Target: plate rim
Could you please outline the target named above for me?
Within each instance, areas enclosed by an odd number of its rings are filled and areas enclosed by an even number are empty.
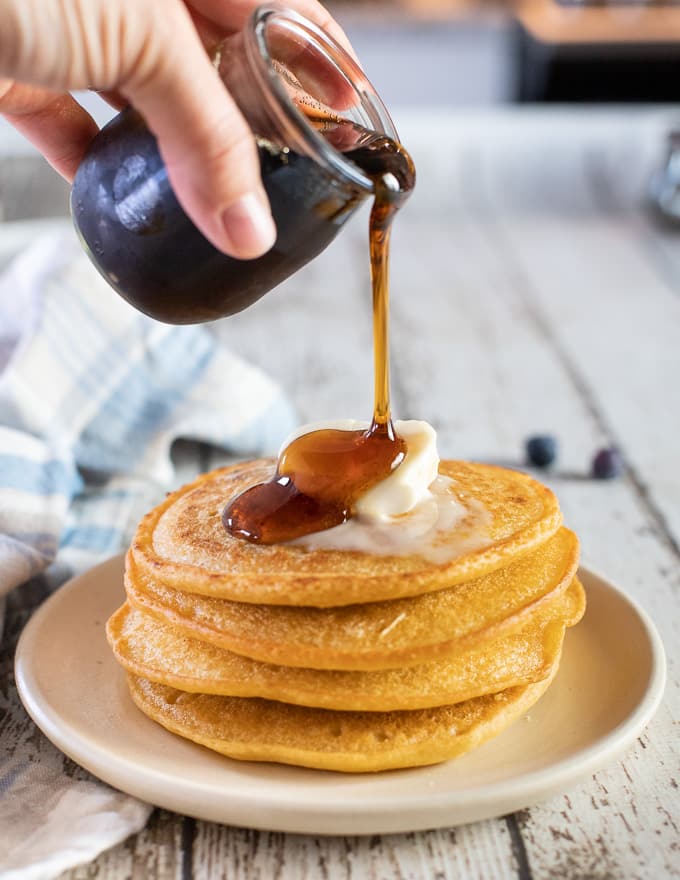
[[[15,678],[20,700],[36,725],[57,748],[102,781],[143,800],[200,819],[288,833],[349,834],[399,833],[475,821],[523,808],[579,781],[623,753],[652,719],[662,700],[666,681],[666,660],[663,642],[651,618],[638,602],[597,570],[581,563],[578,576],[594,584],[627,605],[640,622],[649,647],[650,673],[642,697],[628,715],[604,735],[575,754],[512,779],[494,781],[456,791],[415,791],[407,799],[390,797],[390,792],[371,792],[369,800],[358,798],[355,788],[346,793],[335,791],[332,798],[322,798],[320,789],[313,789],[308,797],[293,803],[287,793],[275,786],[259,799],[248,796],[246,773],[237,790],[224,791],[228,802],[221,811],[197,809],[185,800],[200,801],[202,792],[216,793],[214,786],[167,772],[120,755],[112,754],[82,738],[69,723],[63,721],[48,700],[44,705],[32,690],[40,691],[31,671],[31,648],[53,605],[102,570],[123,568],[124,553],[116,555],[70,579],[43,602],[27,622],[19,638],[15,656]],[[286,816],[263,822],[251,818],[245,823],[233,817],[255,810],[259,813],[284,810]],[[349,810],[351,830],[328,830],[328,821],[338,821]],[[408,810],[424,814],[419,821],[398,821]],[[415,774],[424,768],[406,768],[389,774]],[[343,774],[371,780],[383,774]],[[361,820],[383,820],[362,829]],[[331,773],[307,768],[291,768],[309,773]],[[493,804],[510,804],[508,809],[488,809]],[[173,796],[167,796],[157,789],[170,786]],[[128,778],[136,771],[139,781],[128,785]],[[120,786],[120,773],[127,777],[125,786]],[[250,762],[238,762],[240,770]],[[308,819],[313,809],[314,820]]]

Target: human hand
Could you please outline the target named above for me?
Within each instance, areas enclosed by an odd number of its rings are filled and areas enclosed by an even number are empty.
[[[217,74],[204,47],[217,44],[224,36],[239,31],[259,0],[0,0],[0,89],[0,112],[40,150],[50,164],[70,182],[98,126],[66,90],[94,88],[136,106],[156,136],[174,191],[186,212],[214,246],[235,257],[254,258],[270,249],[277,233],[262,184],[253,134]],[[317,23],[351,51],[344,33],[317,0],[288,0],[289,6]]]

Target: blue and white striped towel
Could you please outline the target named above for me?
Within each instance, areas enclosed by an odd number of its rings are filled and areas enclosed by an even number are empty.
[[[214,444],[236,455],[272,454],[293,424],[293,412],[277,386],[257,369],[219,347],[206,328],[163,326],[138,313],[112,292],[81,253],[73,235],[43,238],[18,258],[0,279],[0,598],[16,586],[38,575],[52,586],[123,548],[140,516],[178,482],[169,452],[175,440],[183,438]],[[4,878],[48,878],[71,866],[90,859],[144,826],[150,808],[73,769],[42,737],[33,736],[10,750],[0,743],[0,875]],[[14,692],[0,696],[0,713],[23,713]]]

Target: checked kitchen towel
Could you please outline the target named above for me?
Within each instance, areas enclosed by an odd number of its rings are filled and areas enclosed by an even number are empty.
[[[239,456],[273,454],[294,423],[292,410],[278,387],[260,371],[219,346],[206,328],[163,326],[135,311],[111,291],[82,254],[73,236],[67,233],[37,241],[0,276],[0,608],[7,591],[36,578],[49,589],[125,547],[140,516],[178,482],[170,455],[173,443],[180,438],[213,444]],[[73,765],[35,730],[24,742],[0,743],[0,877],[16,880],[47,878],[90,859],[144,826],[151,807],[106,786]],[[24,712],[12,687],[8,693],[0,693],[0,718],[7,720]]]

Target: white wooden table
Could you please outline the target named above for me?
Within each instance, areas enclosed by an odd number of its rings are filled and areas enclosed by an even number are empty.
[[[680,232],[655,227],[645,208],[645,186],[651,169],[661,158],[672,113],[632,111],[490,111],[479,115],[395,114],[405,143],[412,149],[420,176],[417,191],[397,222],[394,237],[392,301],[394,415],[429,419],[438,429],[441,455],[521,463],[523,438],[535,432],[554,432],[562,444],[559,466],[548,480],[559,495],[567,523],[581,535],[585,560],[617,582],[652,615],[665,642],[670,666],[666,697],[656,718],[629,753],[558,797],[509,816],[462,827],[390,837],[331,839],[282,835],[230,828],[156,811],[145,831],[68,876],[72,878],[224,878],[246,880],[505,878],[680,878],[677,721],[678,717],[678,594],[680,586]],[[278,376],[298,406],[301,420],[343,416],[367,417],[371,407],[371,346],[366,233],[359,219],[317,261],[247,312],[215,327],[224,342]],[[629,469],[621,480],[601,483],[587,478],[591,456],[599,446],[614,444],[623,450]],[[18,621],[35,598],[18,592],[11,601],[10,620]],[[186,464],[188,471],[220,462],[204,452]],[[5,656],[0,691],[10,678],[10,660]]]

